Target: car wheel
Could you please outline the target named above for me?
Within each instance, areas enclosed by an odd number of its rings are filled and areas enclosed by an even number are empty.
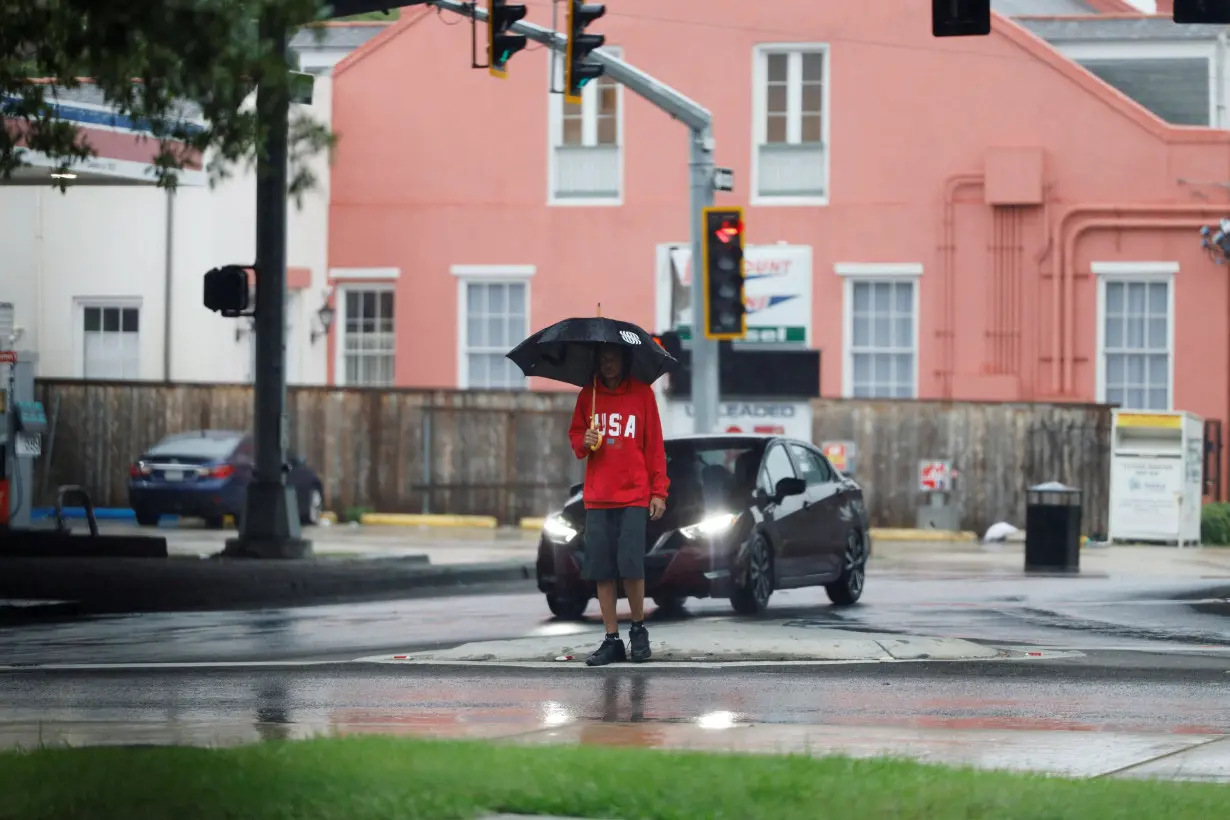
[[[313,526],[319,525],[323,511],[323,497],[320,488],[313,487],[310,492],[306,509],[301,513],[301,523],[307,524]]]
[[[858,531],[851,531],[847,537],[847,543],[843,555],[842,574],[835,582],[825,586],[827,595],[834,604],[843,606],[852,605],[860,599],[865,585],[865,574],[868,557],[865,538]]]
[[[652,600],[656,607],[664,614],[675,614],[683,612],[686,600],[686,596],[677,596],[662,595],[658,596],[654,596]]]
[[[161,518],[161,514],[138,510],[135,513],[136,520],[139,526],[146,527],[152,527],[157,526]]]
[[[578,620],[582,618],[589,604],[588,598],[547,594],[546,598],[549,609],[555,617],[565,620]]]
[[[757,615],[764,611],[772,594],[774,585],[772,552],[769,544],[763,535],[757,534],[749,544],[747,562],[740,579],[736,581],[730,600],[732,607],[739,615]]]

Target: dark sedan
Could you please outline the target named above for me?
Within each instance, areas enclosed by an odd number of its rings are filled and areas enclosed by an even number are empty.
[[[220,527],[228,514],[238,521],[243,509],[247,487],[252,479],[254,467],[254,446],[251,434],[226,430],[199,430],[170,435],[145,451],[131,467],[128,485],[129,502],[141,526],[155,526],[163,514],[203,518],[209,526]],[[318,524],[324,507],[321,478],[300,459],[292,456],[286,464],[287,484],[296,490],[301,521],[306,524]]]
[[[773,590],[823,585],[833,604],[851,605],[861,598],[871,544],[862,490],[853,480],[838,473],[818,449],[803,441],[771,436],[741,435],[708,435],[671,438],[665,442],[670,488],[666,515],[647,526],[646,592],[660,608],[679,608],[688,597],[728,597],[736,613],[753,615],[765,610]],[[570,619],[580,618],[596,590],[580,577],[585,513],[579,484],[562,509],[545,520],[537,561],[537,583],[554,615]]]

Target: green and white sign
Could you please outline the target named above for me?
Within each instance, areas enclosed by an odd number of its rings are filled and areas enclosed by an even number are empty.
[[[745,297],[748,310],[748,332],[744,344],[786,344],[808,347],[811,341],[812,293],[812,251],[811,246],[777,245],[754,245],[745,247]],[[664,244],[658,246],[657,301],[657,325],[660,330],[675,329],[683,339],[691,339],[692,323],[691,298],[691,251],[687,244]]]

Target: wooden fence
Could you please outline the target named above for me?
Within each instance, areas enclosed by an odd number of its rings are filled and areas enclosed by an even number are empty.
[[[566,432],[575,398],[571,394],[551,393],[292,387],[288,389],[289,446],[322,475],[327,507],[339,512],[358,507],[381,511],[496,515],[503,522],[545,514],[583,474],[568,446]],[[1099,406],[817,400],[814,440],[848,439],[858,443],[858,478],[866,489],[876,526],[912,526],[918,502],[916,469],[920,458],[951,458],[963,479],[954,498],[963,511],[963,526],[980,529],[1000,519],[1022,526],[1027,485],[1057,479],[1085,490],[1085,530],[1104,532],[1108,502],[1110,408]],[[40,380],[35,387],[55,429],[35,470],[40,504],[49,504],[57,484],[82,483],[100,506],[126,506],[127,468],[142,450],[170,432],[202,428],[248,429],[251,423],[252,395],[248,385]]]
[[[857,443],[857,477],[868,498],[868,505],[874,526],[912,526],[922,498],[917,489],[920,460],[949,459],[960,475],[951,501],[960,508],[962,527],[980,532],[999,520],[1023,528],[1027,487],[1054,480],[1083,490],[1083,532],[1106,534],[1109,505],[1111,407],[1106,405],[979,403],[913,401],[819,400],[814,403],[813,441],[848,440]]]

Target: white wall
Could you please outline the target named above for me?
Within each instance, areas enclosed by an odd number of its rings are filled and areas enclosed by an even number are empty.
[[[164,323],[167,300],[166,230],[167,192],[150,186],[77,186],[63,194],[48,187],[0,186],[0,300],[15,303],[15,324],[26,329],[19,346],[40,353],[39,376],[80,379],[82,372],[80,299],[131,301],[140,305],[140,376],[144,379],[164,379]],[[211,382],[246,381],[250,378],[251,338],[245,331],[237,340],[236,329],[247,329],[247,320],[222,319],[202,306],[202,276],[210,267],[231,263],[251,264],[255,253],[255,175],[243,167],[215,188],[182,186],[175,195],[171,289],[171,380]],[[290,301],[287,378],[297,383],[325,383],[325,340],[309,341],[326,282],[329,180],[328,159],[323,156],[313,159],[319,186],[304,198],[302,211],[290,201],[288,265],[312,269],[312,286]],[[331,77],[317,77],[311,114],[331,122]]]

